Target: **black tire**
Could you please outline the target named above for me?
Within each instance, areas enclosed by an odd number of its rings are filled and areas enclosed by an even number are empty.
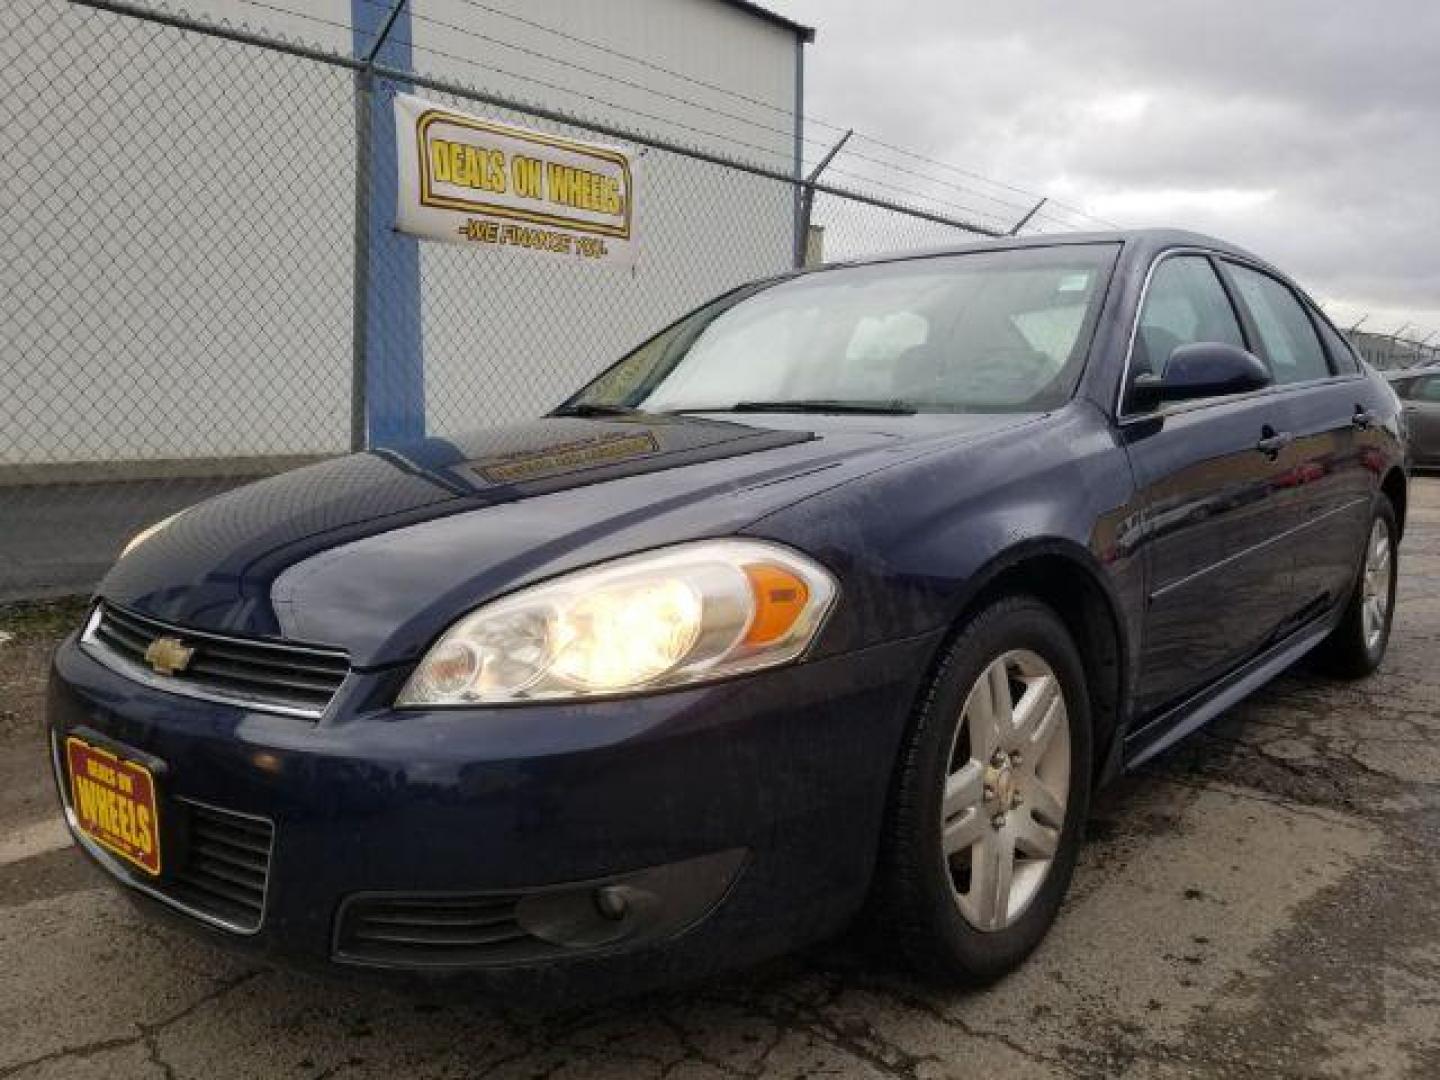
[[[1382,495],[1378,501],[1357,570],[1355,581],[1341,621],[1321,645],[1316,654],[1316,667],[1324,674],[1343,679],[1357,679],[1369,676],[1377,670],[1384,658],[1393,623],[1395,594],[1398,577],[1398,526],[1394,508],[1388,497]],[[1373,528],[1383,522],[1387,530],[1390,555],[1390,569],[1387,600],[1381,634],[1373,642],[1368,639],[1365,627],[1364,594],[1366,560]]]
[[[1071,880],[1089,806],[1092,775],[1093,737],[1083,663],[1064,625],[1052,609],[1031,596],[1013,596],[995,601],[973,617],[948,646],[937,672],[919,702],[899,759],[876,882],[877,930],[896,939],[904,956],[921,975],[964,985],[986,985],[1016,968],[1042,939],[1055,918]],[[1015,650],[1028,650],[1043,659],[1054,673],[1065,702],[1069,735],[1069,791],[1057,846],[1048,871],[1024,910],[1003,929],[979,930],[960,912],[950,864],[941,847],[942,798],[965,702],[972,687],[995,659]]]

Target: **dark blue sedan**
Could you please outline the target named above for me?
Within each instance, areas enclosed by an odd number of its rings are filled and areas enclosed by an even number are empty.
[[[479,972],[496,985],[643,987],[748,963],[833,933],[864,908],[922,971],[982,983],[1017,966],[1054,921],[1071,877],[1093,789],[1196,729],[1312,650],[1337,677],[1373,672],[1387,649],[1408,468],[1399,403],[1305,294],[1270,266],[1227,244],[1186,233],[1142,232],[1016,239],[827,268],[746,285],[681,318],[541,420],[336,459],[212,499],[142,533],[102,583],[87,623],[56,655],[49,710],[55,770],[67,820],[84,850],[144,905],[285,959],[416,972]]]

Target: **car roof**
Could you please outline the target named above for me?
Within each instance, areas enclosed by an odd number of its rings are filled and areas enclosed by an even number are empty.
[[[826,266],[852,266],[984,251],[1050,247],[1102,243],[1120,243],[1130,247],[1156,252],[1174,247],[1193,247],[1231,255],[1263,266],[1284,277],[1288,277],[1265,260],[1239,246],[1212,236],[1182,229],[1164,228],[1093,231],[986,238],[960,244],[938,246],[839,261]]]
[[[1385,377],[1392,381],[1425,376],[1440,375],[1440,364],[1429,364],[1405,368],[1391,369],[1384,371]]]

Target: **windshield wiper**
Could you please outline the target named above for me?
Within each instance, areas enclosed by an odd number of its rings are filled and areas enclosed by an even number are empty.
[[[587,403],[582,402],[567,406],[563,406],[554,410],[551,415],[558,416],[593,417],[624,417],[653,415],[637,408],[613,404]]]
[[[891,415],[912,415],[917,412],[916,408],[899,401],[859,401],[812,399],[761,401],[742,401],[726,407],[712,409],[692,408],[677,411],[691,412],[814,413]]]

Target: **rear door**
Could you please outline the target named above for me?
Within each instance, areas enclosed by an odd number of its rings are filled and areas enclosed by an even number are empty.
[[[1337,337],[1327,346],[1321,331],[1335,332],[1286,282],[1258,268],[1225,259],[1220,264],[1256,340],[1256,351],[1266,361],[1278,388],[1282,388],[1283,428],[1295,439],[1288,467],[1277,481],[1298,512],[1285,546],[1292,552],[1298,621],[1334,606],[1349,595],[1369,522],[1377,479],[1367,466],[1367,446],[1377,436],[1369,430],[1381,413],[1374,387],[1362,377],[1351,353]]]
[[[1289,619],[1294,603],[1290,553],[1275,539],[1292,527],[1296,506],[1277,482],[1294,464],[1294,448],[1280,445],[1287,420],[1280,394],[1263,391],[1169,405],[1154,414],[1136,415],[1122,402],[1121,425],[1141,499],[1142,543],[1147,571],[1147,605],[1137,698],[1142,712],[1153,712],[1194,692],[1261,649]],[[1189,251],[1164,254],[1152,269],[1139,316],[1126,377],[1126,388],[1140,372],[1161,373],[1171,351],[1182,344],[1209,341],[1251,346],[1232,300],[1208,255]]]

